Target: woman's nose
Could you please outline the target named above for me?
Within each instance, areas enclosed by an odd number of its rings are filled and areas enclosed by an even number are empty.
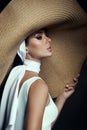
[[[50,41],[51,43],[51,38],[47,37],[46,37],[49,43]]]

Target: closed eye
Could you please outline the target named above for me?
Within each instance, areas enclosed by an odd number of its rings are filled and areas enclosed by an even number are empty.
[[[41,40],[42,40],[42,33],[37,33],[35,36],[36,39]]]
[[[36,36],[35,38],[39,40],[42,40],[42,36]]]

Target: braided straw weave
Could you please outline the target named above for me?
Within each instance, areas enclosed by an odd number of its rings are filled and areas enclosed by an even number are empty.
[[[12,0],[6,7],[2,12],[0,15],[0,83],[1,83],[7,71],[13,60],[16,53],[16,51],[19,45],[25,38],[28,35],[34,31],[44,27],[48,28],[48,32],[52,40],[53,54],[53,56],[44,60],[43,59],[41,75],[43,79],[47,82],[52,97],[56,97],[63,90],[66,83],[72,81],[73,77],[75,77],[80,71],[83,62],[86,56],[87,48],[87,39],[86,35],[87,31],[87,15],[76,1],[77,0]]]

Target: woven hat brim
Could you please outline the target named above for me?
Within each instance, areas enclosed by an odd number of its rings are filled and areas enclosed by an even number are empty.
[[[41,28],[47,27],[46,28],[48,29],[49,33],[53,40],[52,40],[54,51],[53,61],[49,60],[49,65],[52,67],[49,67],[48,65],[49,69],[46,68],[47,74],[47,79],[48,85],[50,89],[51,93],[53,97],[57,96],[60,91],[58,90],[65,87],[64,86],[63,84],[60,83],[60,78],[62,73],[62,80],[65,84],[65,80],[68,81],[68,77],[72,78],[75,73],[77,73],[77,70],[80,70],[81,66],[77,66],[78,63],[82,65],[82,61],[84,60],[85,56],[85,51],[86,45],[84,42],[84,47],[83,45],[83,41],[85,42],[86,40],[82,34],[82,37],[83,37],[81,41],[76,39],[80,36],[79,34],[81,30],[83,35],[84,34],[86,34],[86,31],[83,31],[86,29],[87,17],[86,13],[84,12],[76,1],[70,0],[54,0],[44,0],[46,1],[40,0],[32,0],[12,0],[8,5],[2,12],[0,15],[0,50],[1,48],[0,55],[1,60],[0,65],[0,83],[1,83],[7,71],[13,60],[16,53],[17,49],[20,44],[25,38],[26,36],[35,31]],[[82,50],[78,52],[78,53],[82,52],[81,53],[80,61],[76,62],[76,64],[73,69],[69,66],[71,62],[70,61],[70,57],[69,58],[69,62],[67,56],[63,57],[61,54],[65,55],[67,50],[71,50],[67,52],[67,55],[73,55],[78,59],[80,58],[79,57],[77,53],[74,52],[78,50]],[[80,46],[76,46],[77,49],[74,51],[75,46],[73,46],[69,45],[69,40],[72,45],[76,42],[76,41],[81,44],[80,48],[77,48]],[[64,73],[66,69],[66,73],[71,69],[67,70],[67,66],[73,70],[70,74],[68,72],[68,76]],[[49,78],[49,72],[52,71],[53,79],[57,80],[53,80]],[[52,87],[54,83],[54,86],[58,86],[55,84],[60,84],[60,86],[58,87]],[[67,40],[63,33],[63,30],[67,36]],[[58,69],[57,70],[58,66],[60,68],[60,72],[57,73]],[[68,61],[66,65],[62,66],[66,61],[67,60]],[[60,43],[63,44],[64,48],[60,46]],[[60,62],[54,58],[59,59],[56,57],[59,57],[60,61]],[[68,37],[68,31],[70,35],[70,40]],[[42,76],[46,76],[43,71]],[[47,64],[48,63],[44,61],[46,65],[47,67]],[[82,46],[83,49],[81,49],[81,46]],[[60,65],[61,66],[63,67],[61,69]],[[78,34],[77,36],[77,32],[79,32]],[[75,34],[76,32],[76,36],[75,38]],[[72,59],[75,57],[70,56],[73,57]],[[54,69],[54,71],[51,70]],[[64,70],[64,72],[61,71]],[[52,91],[56,90],[55,91],[55,92]],[[60,48],[59,50],[57,49]],[[58,51],[61,50],[63,51]],[[65,53],[62,52],[64,51]]]

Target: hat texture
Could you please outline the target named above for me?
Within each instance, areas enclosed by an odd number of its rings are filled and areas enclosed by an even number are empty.
[[[17,51],[18,47],[23,40],[30,34],[38,29],[46,27],[50,36],[52,40],[53,53],[52,57],[43,60],[42,66],[42,70],[40,74],[43,79],[47,82],[52,97],[55,97],[60,94],[63,90],[65,86],[65,84],[72,81],[74,77],[76,77],[78,73],[79,73],[83,62],[86,57],[87,53],[87,36],[86,38],[87,30],[87,15],[80,6],[77,2],[76,0],[25,0],[12,0],[6,7],[2,12],[0,15],[0,83],[1,83],[8,69],[12,62]]]

